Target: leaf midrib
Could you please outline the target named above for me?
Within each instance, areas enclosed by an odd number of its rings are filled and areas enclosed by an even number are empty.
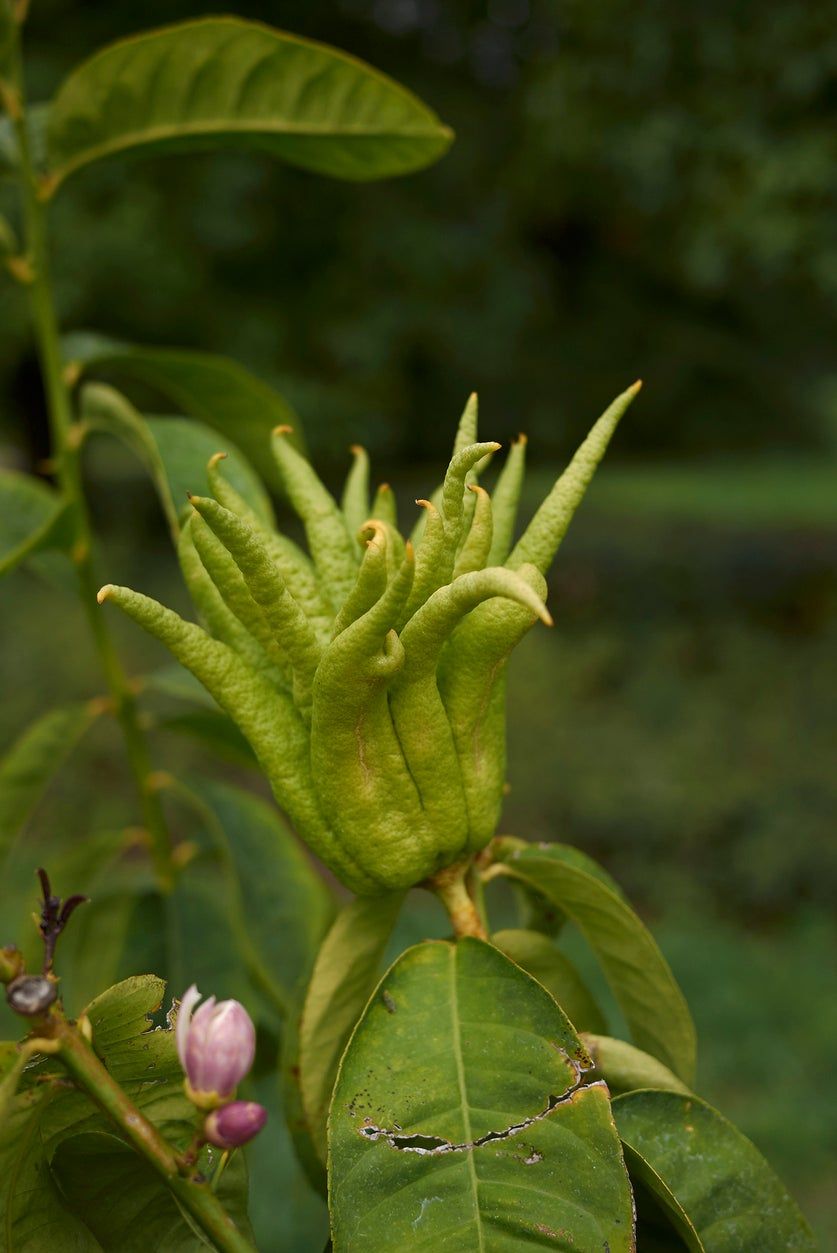
[[[473,1136],[465,1075],[464,1059],[462,1055],[461,1034],[458,999],[458,983],[456,975],[457,961],[457,949],[455,945],[451,948],[451,972],[452,976],[451,997],[451,1013],[453,1048],[457,1074],[457,1082],[460,1094],[465,1143],[472,1144]],[[476,1173],[473,1149],[467,1149],[466,1153],[472,1190],[479,1253],[484,1253],[485,1248],[483,1227],[478,1195],[478,1178]]]
[[[318,138],[327,137],[336,139],[351,138],[385,140],[449,140],[452,135],[450,129],[441,124],[435,126],[394,130],[370,128],[358,125],[341,125],[338,129],[331,125],[296,124],[288,122],[278,124],[251,119],[236,121],[220,118],[198,123],[167,124],[122,133],[118,139],[92,146],[48,172],[47,179],[51,192],[75,170],[89,163],[120,152],[166,140],[194,137],[208,137],[226,134],[250,133],[268,137],[285,136]]]

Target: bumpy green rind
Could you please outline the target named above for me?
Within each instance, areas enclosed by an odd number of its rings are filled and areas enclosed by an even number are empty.
[[[406,889],[485,846],[496,832],[506,783],[505,682],[510,652],[539,617],[547,623],[545,573],[620,417],[637,391],[637,384],[614,402],[595,426],[517,544],[511,548],[523,473],[525,439],[513,444],[492,499],[476,478],[499,444],[477,440],[477,397],[470,397],[460,421],[450,466],[431,500],[419,500],[424,516],[416,549],[398,531],[394,495],[384,484],[369,503],[369,458],[357,447],[339,505],[281,426],[273,434],[273,449],[287,495],[304,525],[311,557],[257,514],[224,477],[224,454],[213,455],[206,470],[212,497],[195,496],[178,544],[183,573],[210,634],[136,593],[110,586],[102,592],[159,639],[200,679],[249,739],[282,806],[304,840],[354,892],[369,894]]]

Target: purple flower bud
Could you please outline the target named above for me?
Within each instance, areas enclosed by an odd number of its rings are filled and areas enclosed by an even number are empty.
[[[230,1150],[249,1142],[264,1127],[268,1114],[264,1107],[254,1102],[234,1101],[210,1113],[204,1123],[204,1133],[208,1141],[219,1148]]]
[[[228,1099],[253,1065],[255,1051],[255,1030],[249,1015],[239,1002],[232,1000],[216,1003],[215,997],[211,997],[195,1010],[200,994],[193,984],[183,996],[176,1020],[176,1040],[179,1057],[187,1078],[188,1095],[201,1107],[211,1107]]]

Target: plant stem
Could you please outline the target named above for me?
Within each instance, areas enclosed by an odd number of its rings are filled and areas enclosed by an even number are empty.
[[[457,937],[469,936],[485,940],[488,939],[487,929],[474,902],[467,889],[466,882],[470,864],[466,862],[453,865],[439,872],[426,882],[426,886],[437,895],[447,911]]]
[[[167,891],[172,885],[171,843],[160,798],[154,786],[147,743],[138,720],[135,694],[96,601],[97,582],[93,560],[93,538],[80,465],[81,427],[75,420],[64,376],[50,274],[46,206],[39,193],[39,181],[34,166],[27,122],[19,26],[12,20],[11,82],[4,87],[3,98],[15,128],[19,152],[19,184],[28,264],[27,275],[31,314],[44,383],[57,481],[74,519],[74,541],[71,552],[83,605],[106,680],[114,712],[122,731],[128,758],[139,794],[144,823],[149,837],[151,854],[160,887]]]
[[[199,1182],[181,1174],[175,1151],[131,1101],[111,1076],[76,1026],[56,1016],[51,1023],[51,1036],[58,1044],[57,1055],[73,1079],[119,1128],[133,1147],[163,1179],[176,1198],[222,1253],[253,1253],[254,1246],[238,1228],[217,1197],[208,1182]]]

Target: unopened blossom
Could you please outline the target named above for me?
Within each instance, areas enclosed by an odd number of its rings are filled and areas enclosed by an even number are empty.
[[[205,1121],[204,1132],[207,1141],[220,1148],[230,1150],[249,1142],[264,1127],[267,1117],[267,1110],[258,1103],[245,1101],[233,1101],[210,1113]]]
[[[179,1057],[186,1075],[186,1086],[189,1097],[202,1108],[212,1108],[232,1099],[238,1084],[250,1070],[255,1056],[255,1029],[248,1013],[237,1000],[226,1000],[218,1003],[213,995],[197,1008],[201,995],[196,986],[192,984],[182,999],[176,1022],[176,1040]]]

